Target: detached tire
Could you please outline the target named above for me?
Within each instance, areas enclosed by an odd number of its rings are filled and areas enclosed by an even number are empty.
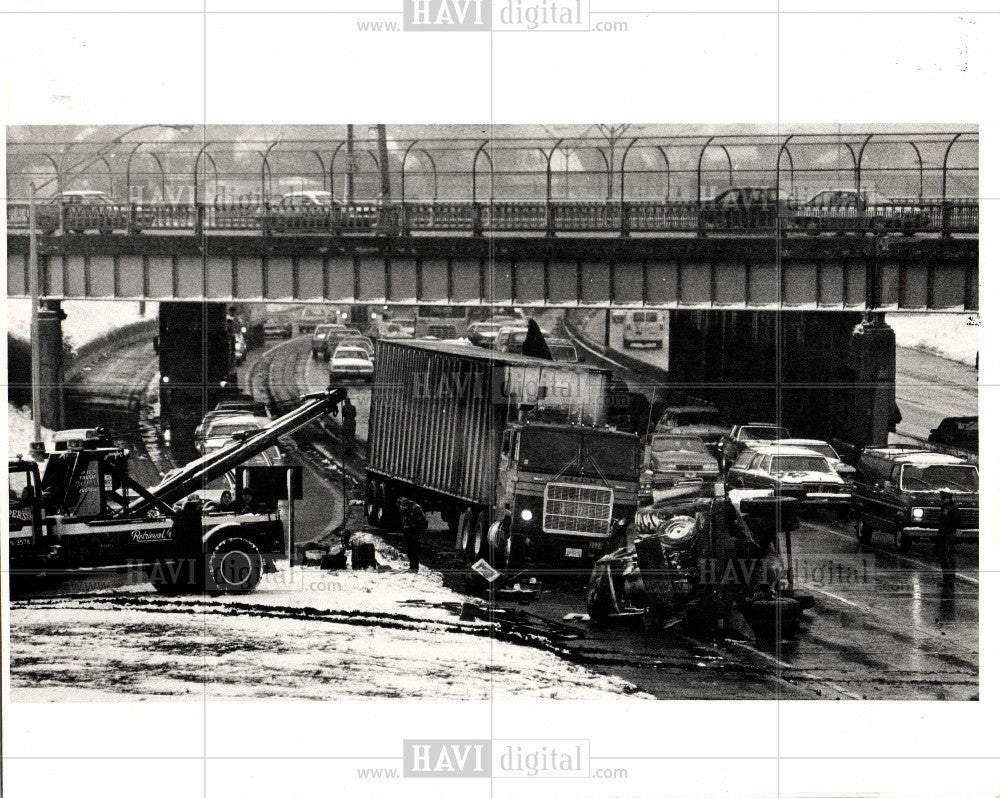
[[[756,599],[745,606],[743,612],[744,616],[758,636],[770,639],[793,636],[798,632],[801,621],[803,607],[795,600],[791,598]]]
[[[263,558],[259,549],[252,541],[242,537],[228,537],[220,540],[212,546],[206,556],[206,592],[211,595],[226,594],[247,594],[253,592],[259,584],[263,571]]]

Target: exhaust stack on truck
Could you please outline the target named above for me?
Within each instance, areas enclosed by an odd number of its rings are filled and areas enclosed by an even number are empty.
[[[570,565],[593,561],[621,538],[636,509],[641,446],[636,436],[605,427],[609,376],[603,369],[515,355],[499,355],[472,347],[440,342],[380,340],[376,346],[366,479],[365,507],[369,522],[379,527],[395,524],[395,500],[403,495],[440,514],[456,536],[456,543],[472,560],[481,556],[501,568],[514,568],[531,563]]]

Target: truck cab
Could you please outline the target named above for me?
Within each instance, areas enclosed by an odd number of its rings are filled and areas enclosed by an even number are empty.
[[[497,475],[496,528],[495,556],[500,567],[511,568],[534,561],[568,565],[588,565],[611,549],[623,536],[637,509],[642,446],[637,436],[612,430],[575,425],[519,422],[507,426],[502,438]]]

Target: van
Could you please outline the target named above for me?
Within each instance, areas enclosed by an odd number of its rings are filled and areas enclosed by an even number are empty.
[[[875,532],[891,535],[894,549],[902,553],[909,552],[914,541],[932,541],[937,537],[943,491],[949,492],[958,508],[959,526],[956,542],[977,542],[979,534],[979,469],[963,458],[903,445],[865,448],[859,457],[853,490],[853,502],[858,540],[869,544]]]
[[[638,345],[651,345],[659,349],[663,348],[665,330],[666,330],[664,314],[658,311],[650,310],[632,310],[625,314],[623,333],[623,343],[626,348]]]

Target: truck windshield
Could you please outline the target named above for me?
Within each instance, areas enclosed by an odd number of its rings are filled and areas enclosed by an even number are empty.
[[[903,468],[902,483],[902,489],[906,490],[919,491],[951,490],[969,492],[979,492],[979,476],[978,471],[974,466],[960,465],[932,465],[924,466],[908,465]]]
[[[586,475],[608,478],[627,479],[637,479],[641,456],[639,441],[617,436],[595,435],[585,435],[583,445],[583,470]]]
[[[520,434],[519,465],[530,470],[561,472],[567,470],[578,471],[581,441],[579,432],[552,430],[526,429]]]

